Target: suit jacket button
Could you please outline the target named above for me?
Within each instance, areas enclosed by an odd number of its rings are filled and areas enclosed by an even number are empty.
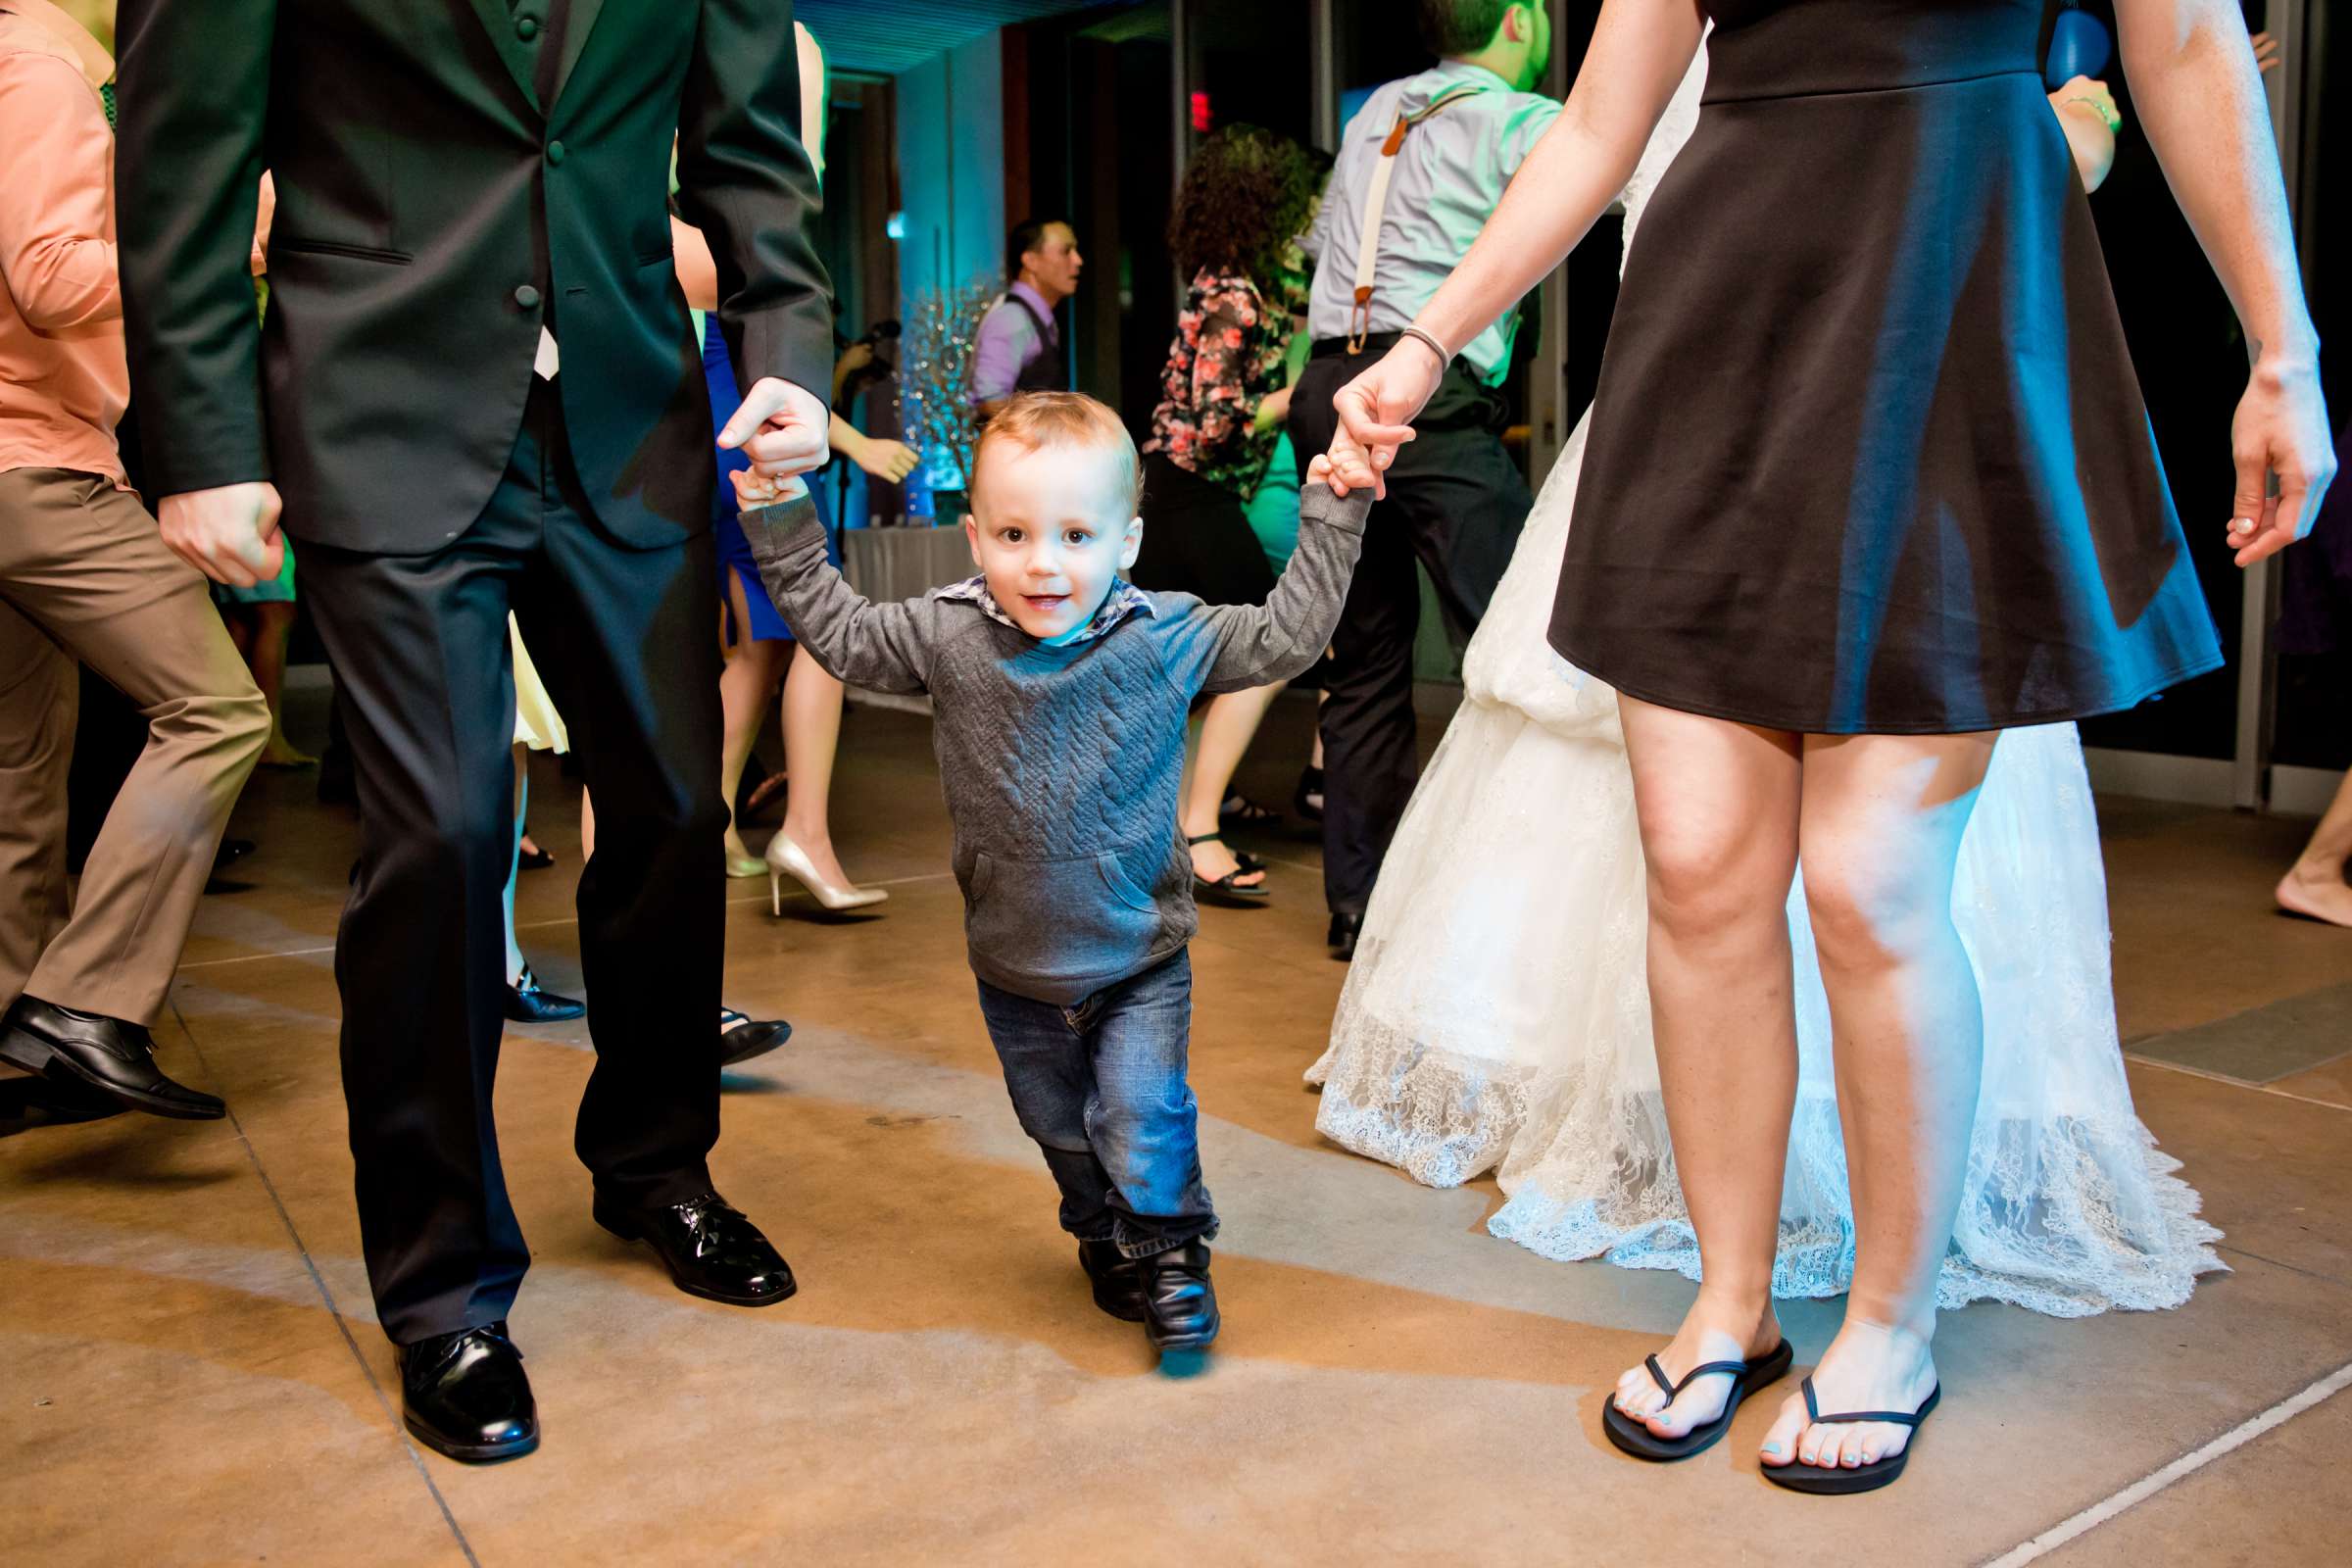
[[[540,305],[542,297],[540,291],[530,284],[524,284],[514,290],[513,297],[514,304],[520,309],[526,311],[536,310]]]
[[[551,166],[560,166],[565,159],[565,148],[560,140],[550,141],[546,149],[546,159]]]
[[[514,25],[517,36],[526,41],[534,39],[540,28],[540,24],[535,17],[526,15],[516,19]]]

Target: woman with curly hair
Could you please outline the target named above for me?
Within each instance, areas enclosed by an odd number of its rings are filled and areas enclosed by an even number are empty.
[[[1264,481],[1283,431],[1290,399],[1288,354],[1299,302],[1290,247],[1311,219],[1320,176],[1305,150],[1290,138],[1259,127],[1235,123],[1208,137],[1185,170],[1167,233],[1171,252],[1192,277],[1171,348],[1145,453],[1144,542],[1132,577],[1143,588],[1194,593],[1211,603],[1261,604],[1274,586],[1275,576],[1251,527],[1247,506]],[[1266,896],[1264,867],[1239,858],[1220,839],[1220,815],[1236,767],[1280,686],[1217,697],[1206,706],[1182,805],[1182,827],[1193,853],[1198,894],[1227,901],[1260,901]]]

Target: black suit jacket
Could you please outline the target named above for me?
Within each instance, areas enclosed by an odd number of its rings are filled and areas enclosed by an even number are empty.
[[[544,320],[560,338],[562,399],[574,461],[602,521],[621,542],[650,549],[707,527],[714,473],[708,395],[672,261],[667,210],[670,141],[678,135],[679,210],[709,236],[719,273],[720,321],[743,385],[771,374],[820,392],[830,384],[832,351],[824,276],[805,228],[820,198],[798,137],[800,93],[790,0],[572,0],[549,105],[532,87],[541,32],[512,16],[507,0],[122,0],[118,229],[132,380],[141,407],[150,496],[273,478],[294,537],[363,551],[413,555],[442,548],[472,524],[501,476],[518,430]],[[247,260],[263,169],[276,180],[268,323],[257,326]]]

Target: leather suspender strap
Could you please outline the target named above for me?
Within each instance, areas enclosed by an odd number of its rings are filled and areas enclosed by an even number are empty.
[[[1415,113],[1399,116],[1382,146],[1366,195],[1360,233],[1348,348],[1349,355],[1360,354],[1369,331],[1370,307],[1377,265],[1380,231],[1396,159],[1411,127],[1464,99],[1485,90],[1476,83],[1462,83],[1439,95]]]

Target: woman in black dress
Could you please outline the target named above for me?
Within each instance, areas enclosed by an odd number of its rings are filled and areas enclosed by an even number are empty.
[[[1558,653],[1619,689],[1648,872],[1651,1006],[1676,1164],[1700,1245],[1705,1283],[1675,1340],[1622,1380],[1604,1421],[1618,1446],[1646,1458],[1682,1458],[1721,1437],[1740,1398],[1789,1365],[1769,1291],[1796,1065],[1785,900],[1800,856],[1830,1005],[1859,1250],[1844,1326],[1764,1441],[1765,1475],[1796,1490],[1857,1492],[1891,1481],[1938,1389],[1929,1343],[1977,1097],[1983,1024],[1975,979],[1950,918],[1953,859],[1999,729],[2121,710],[2221,662],[2124,344],[2084,198],[2039,82],[2039,0],[1607,0],[1570,103],[1410,337],[1342,392],[1333,459],[1344,483],[1376,483],[1449,352],[1557,265],[1621,186],[1711,20],[1710,73],[1697,132],[1658,187],[1631,254],[1606,354],[1550,637]],[[2304,534],[2335,468],[2277,162],[2241,15],[2224,0],[2120,0],[2121,45],[2147,132],[2257,351],[2232,432],[2238,487],[2228,534],[2243,565]]]

